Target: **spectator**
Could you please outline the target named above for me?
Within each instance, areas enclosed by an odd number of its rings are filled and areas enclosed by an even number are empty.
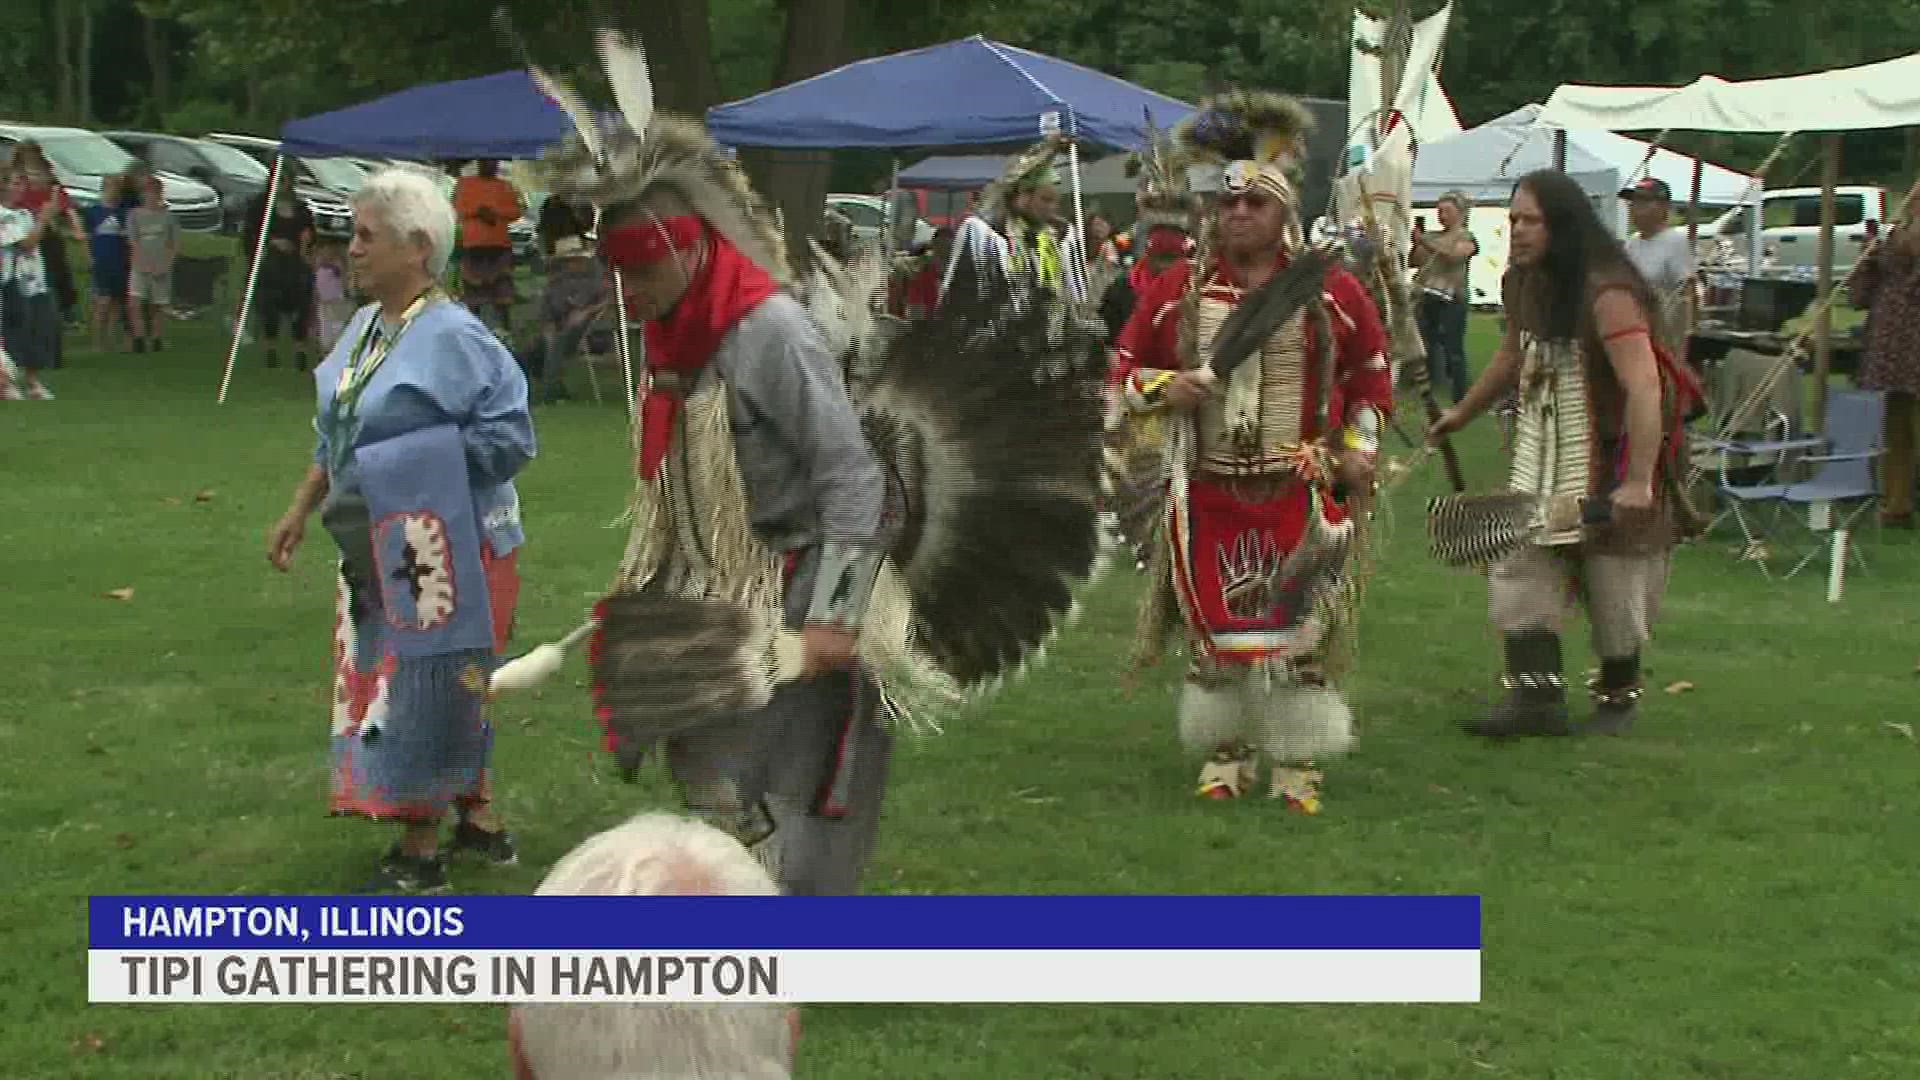
[[[935,230],[927,250],[908,268],[899,290],[899,303],[894,312],[908,319],[922,319],[930,317],[938,310],[941,284],[944,278],[954,242],[955,232],[951,226],[941,226]]]
[[[540,233],[548,260],[541,310],[540,374],[545,402],[550,403],[570,397],[563,380],[570,361],[587,345],[589,351],[605,351],[612,347],[611,335],[592,335],[606,341],[589,340],[590,331],[612,300],[611,277],[586,238],[591,229],[592,215],[574,210],[563,199],[549,197],[540,214]]]
[[[516,1005],[509,1013],[509,1040],[517,1080],[678,1080],[695,1077],[734,1080],[788,1080],[799,1031],[798,1013],[777,1004],[561,1004]],[[758,861],[732,837],[707,824],[666,814],[643,814],[620,826],[592,837],[561,859],[536,891],[536,895],[670,896],[711,895],[777,896],[780,890]]]
[[[524,213],[524,203],[512,184],[498,175],[499,161],[481,160],[474,175],[461,177],[454,187],[453,202],[459,220],[461,297],[471,311],[485,319],[484,309],[493,308],[501,331],[511,334],[512,307],[518,299],[513,280],[514,263],[509,226]]]
[[[58,366],[61,328],[57,303],[52,295],[40,247],[61,211],[54,200],[39,199],[37,211],[28,210],[32,180],[26,170],[12,169],[0,193],[0,339],[20,371],[23,387],[16,387],[8,380],[8,398],[18,395],[35,400],[52,400],[54,396],[41,380],[41,372]]]
[[[20,207],[36,215],[50,202],[56,210],[39,245],[41,257],[62,324],[74,322],[78,301],[64,241],[69,236],[77,240],[87,236],[82,222],[67,192],[59,182],[43,150],[36,142],[26,141],[17,146],[11,163],[16,173],[24,172],[27,183]],[[56,353],[61,344],[56,340]]]
[[[267,248],[262,257],[255,293],[259,330],[265,344],[267,368],[278,367],[278,330],[282,321],[287,322],[294,349],[296,371],[307,370],[306,348],[310,340],[313,296],[312,273],[308,258],[313,238],[313,219],[309,209],[293,188],[284,167],[272,191],[261,194],[250,211],[245,251],[250,255],[257,250],[262,229],[266,230]],[[272,221],[266,224],[266,206],[271,197]]]
[[[1665,182],[1650,176],[1619,192],[1620,199],[1627,201],[1633,231],[1625,240],[1625,252],[1653,291],[1660,308],[1662,338],[1660,342],[1673,357],[1687,358],[1692,294],[1697,275],[1694,253],[1683,231],[1672,227],[1673,213],[1671,190]]]
[[[83,211],[82,216],[89,240],[93,305],[91,315],[95,349],[107,350],[110,339],[117,350],[129,331],[127,290],[129,282],[129,240],[127,230],[129,208],[124,199],[126,184],[124,176],[110,176],[104,180],[99,202]]]
[[[1429,370],[1433,383],[1446,386],[1455,404],[1465,397],[1470,383],[1465,344],[1469,299],[1468,278],[1470,261],[1479,253],[1477,241],[1465,224],[1471,203],[1463,192],[1450,191],[1439,197],[1435,209],[1441,229],[1430,233],[1421,222],[1414,233],[1409,261],[1416,269],[1413,285],[1418,289],[1416,315],[1419,331],[1429,358]]]
[[[318,240],[313,246],[314,307],[318,325],[318,347],[321,354],[330,352],[354,312],[354,303],[348,289],[347,246],[336,240]]]
[[[1883,488],[1882,524],[1899,528],[1914,528],[1914,486],[1916,467],[1916,424],[1920,416],[1920,294],[1920,180],[1908,191],[1898,224],[1851,271],[1847,285],[1855,306],[1867,308],[1866,351],[1858,381],[1861,388],[1885,392],[1884,433],[1886,456],[1880,471]]]
[[[142,204],[129,215],[127,229],[130,244],[131,268],[127,292],[129,316],[134,336],[133,351],[140,354],[149,348],[158,353],[163,347],[162,324],[171,303],[172,270],[179,251],[180,228],[165,204],[162,183],[156,176],[146,180]]]

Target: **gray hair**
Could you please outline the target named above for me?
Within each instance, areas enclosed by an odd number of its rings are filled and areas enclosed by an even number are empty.
[[[1457,189],[1448,191],[1439,196],[1436,202],[1436,207],[1439,203],[1452,202],[1463,215],[1472,210],[1472,200],[1463,192]]]
[[[452,204],[435,181],[409,170],[388,168],[375,173],[352,195],[351,202],[356,214],[365,211],[379,215],[390,229],[403,238],[422,236],[429,246],[426,270],[436,279],[444,275],[452,253],[455,216]]]
[[[516,1006],[522,1055],[538,1080],[789,1080],[793,1046],[787,1006],[776,1004],[539,1003]],[[536,891],[536,895],[779,895],[779,887],[750,852],[730,835],[701,822],[664,813],[648,813],[592,837],[561,859]]]

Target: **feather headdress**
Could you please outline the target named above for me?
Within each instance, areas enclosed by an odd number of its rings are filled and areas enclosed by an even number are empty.
[[[1146,146],[1129,159],[1127,173],[1138,184],[1136,202],[1139,212],[1139,222],[1147,228],[1170,226],[1191,233],[1194,227],[1195,205],[1179,148],[1169,132],[1157,127],[1149,113],[1145,119]]]
[[[595,40],[619,110],[621,122],[606,130],[594,120],[592,112],[565,83],[534,67],[530,76],[571,117],[577,131],[543,158],[543,169],[553,194],[587,201],[602,209],[673,195],[784,286],[791,276],[784,237],[771,210],[752,188],[739,166],[696,121],[657,112],[644,48],[615,31],[602,30]]]
[[[1058,159],[1066,151],[1067,139],[1062,135],[1047,138],[1024,151],[1011,161],[1000,176],[982,191],[977,202],[977,213],[989,219],[996,218],[1005,212],[1008,203],[1015,194],[1039,186],[1059,183]]]
[[[1307,154],[1306,139],[1314,127],[1312,115],[1300,102],[1284,95],[1259,91],[1234,90],[1202,100],[1196,112],[1176,126],[1174,134],[1183,155],[1195,163],[1219,169],[1218,176],[1195,177],[1204,185],[1234,192],[1258,185],[1292,202],[1294,185],[1291,175]]]

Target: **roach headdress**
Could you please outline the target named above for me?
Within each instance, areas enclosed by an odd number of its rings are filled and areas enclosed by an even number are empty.
[[[1196,112],[1178,125],[1174,134],[1182,155],[1197,167],[1189,171],[1196,188],[1232,194],[1259,188],[1297,208],[1293,174],[1306,154],[1306,138],[1314,128],[1311,113],[1295,99],[1270,92],[1234,90],[1202,100]]]

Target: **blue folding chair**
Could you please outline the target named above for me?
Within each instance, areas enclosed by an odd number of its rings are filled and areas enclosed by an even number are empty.
[[[1884,392],[1847,390],[1833,392],[1829,398],[1824,435],[1828,453],[1801,456],[1799,462],[1819,466],[1812,478],[1788,485],[1781,497],[1783,504],[1806,509],[1805,516],[1793,515],[1818,542],[1820,532],[1831,533],[1831,543],[1844,547],[1863,570],[1866,563],[1857,546],[1849,542],[1856,520],[1878,504],[1877,463],[1884,451]],[[1791,577],[1805,567],[1823,548],[1817,542],[1785,576]],[[1841,566],[1836,561],[1833,598],[1837,599]]]
[[[1742,485],[1729,482],[1723,472],[1717,494],[1731,509],[1749,548],[1775,541],[1782,525],[1792,523],[1813,536],[1814,544],[1783,577],[1793,577],[1823,550],[1820,533],[1832,533],[1835,542],[1845,544],[1859,516],[1878,503],[1875,463],[1882,453],[1884,394],[1873,391],[1843,390],[1829,396],[1823,435],[1766,441],[1716,441],[1714,447],[1728,454],[1780,455],[1783,473],[1772,482]],[[1796,480],[1784,479],[1789,463],[1795,471],[1804,466],[1818,466],[1812,477]],[[1773,576],[1765,558],[1753,559],[1767,577]],[[1852,559],[1864,568],[1864,557],[1849,544]],[[1834,509],[1852,506],[1836,521]],[[1760,524],[1759,511],[1768,511],[1767,524]]]

